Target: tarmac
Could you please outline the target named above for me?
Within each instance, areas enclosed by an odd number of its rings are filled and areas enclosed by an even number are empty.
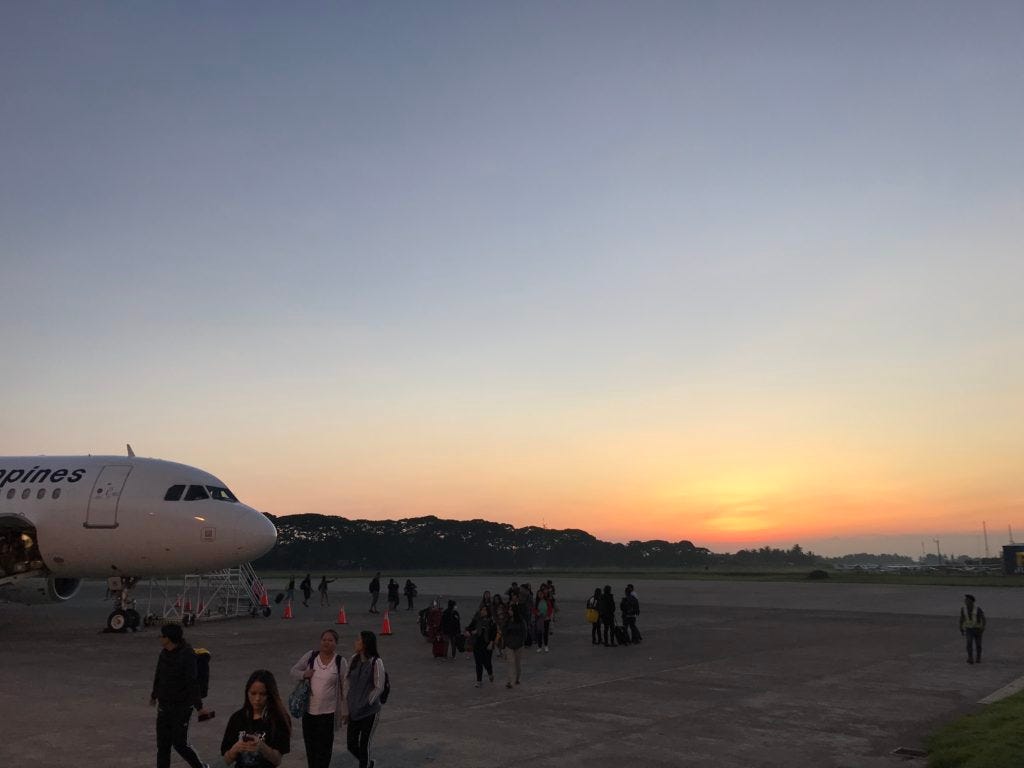
[[[496,682],[476,690],[472,658],[461,653],[455,661],[434,659],[411,610],[391,613],[393,635],[379,640],[392,685],[371,754],[378,768],[441,766],[501,768],[608,765],[750,767],[877,768],[926,764],[892,755],[894,748],[923,748],[923,739],[944,723],[982,706],[978,702],[1021,677],[1024,604],[1017,589],[979,587],[971,590],[989,618],[984,664],[968,665],[956,622],[964,588],[818,583],[764,583],[636,579],[643,644],[614,648],[592,645],[583,603],[603,581],[556,578],[559,609],[549,654],[526,649],[522,686],[505,689],[506,663],[495,659]],[[126,634],[100,633],[110,607],[101,582],[90,582],[69,604],[36,606],[0,605],[0,766],[151,766],[155,758],[155,713],[147,703],[160,646],[157,627]],[[205,703],[218,713],[211,722],[191,724],[190,739],[204,760],[220,766],[219,745],[229,715],[242,705],[245,679],[261,666],[274,672],[285,699],[294,684],[288,673],[293,662],[315,646],[324,627],[339,629],[346,656],[359,629],[381,630],[381,616],[368,614],[367,577],[331,583],[331,605],[320,609],[316,592],[308,609],[296,602],[294,620],[281,620],[281,606],[273,606],[273,616],[202,622],[185,631],[189,642],[212,651],[211,692]],[[456,599],[466,623],[484,590],[505,591],[512,576],[417,577],[419,609],[436,596]],[[300,724],[296,724],[283,766],[306,766]],[[339,733],[331,768],[357,766]],[[340,605],[345,604],[349,624],[335,624]],[[272,596],[283,588],[283,579],[268,584]],[[537,584],[543,573],[516,578]],[[625,582],[611,584],[620,597]],[[175,753],[171,765],[185,764]]]

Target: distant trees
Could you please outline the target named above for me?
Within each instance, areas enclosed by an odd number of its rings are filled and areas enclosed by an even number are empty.
[[[468,521],[446,520],[431,516],[389,521],[351,520],[339,517],[307,514],[272,518],[278,529],[278,545],[254,564],[258,567],[276,569],[341,569],[372,568],[405,569],[483,568],[515,569],[565,567],[699,567],[709,563],[710,552],[687,541],[632,541],[627,544],[604,542],[579,529],[551,530],[532,526],[521,528],[479,519]]]

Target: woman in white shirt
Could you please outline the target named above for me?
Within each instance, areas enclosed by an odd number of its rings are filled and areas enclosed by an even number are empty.
[[[340,725],[340,719],[336,715],[340,709],[343,675],[347,667],[345,659],[336,653],[338,634],[334,629],[327,629],[321,635],[319,649],[304,654],[291,669],[291,676],[297,680],[306,679],[310,681],[311,693],[307,709],[302,718],[303,737],[309,768],[329,768],[333,750],[334,732]]]

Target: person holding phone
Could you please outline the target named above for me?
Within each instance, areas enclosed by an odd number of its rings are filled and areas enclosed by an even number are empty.
[[[273,674],[267,670],[261,669],[253,672],[249,677],[245,687],[244,705],[229,718],[222,741],[221,750],[225,763],[240,768],[275,768],[280,765],[284,754],[290,752],[291,719],[284,706]]]

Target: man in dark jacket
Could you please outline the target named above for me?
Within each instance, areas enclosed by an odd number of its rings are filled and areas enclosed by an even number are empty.
[[[624,596],[620,603],[623,625],[625,629],[629,634],[631,643],[641,643],[642,637],[636,625],[636,621],[639,614],[639,603],[633,591],[633,584],[626,587]]]
[[[202,720],[210,715],[203,707],[197,671],[197,663],[194,649],[184,640],[182,628],[178,625],[169,624],[162,627],[160,638],[163,649],[159,657],[150,698],[150,704],[158,707],[156,728],[157,732],[157,768],[170,768],[170,751],[172,746],[191,768],[209,768],[200,759],[188,742],[188,729],[193,707],[198,711]]]

